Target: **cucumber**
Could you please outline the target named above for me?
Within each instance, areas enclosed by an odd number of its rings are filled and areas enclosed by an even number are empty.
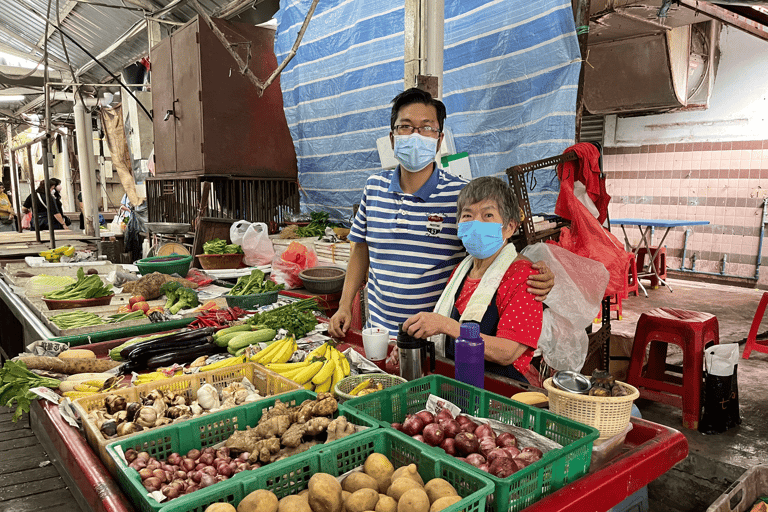
[[[231,332],[218,337],[218,338],[214,337],[214,340],[217,345],[221,347],[225,347],[228,345],[229,341],[240,335],[249,334],[253,331],[244,332],[240,331],[238,332]]]
[[[250,345],[256,345],[257,343],[271,341],[275,336],[277,332],[273,329],[266,328],[255,331],[242,333],[228,341],[228,347],[236,351]]]
[[[240,333],[246,331],[250,331],[254,330],[252,325],[248,324],[244,324],[242,325],[234,326],[222,329],[216,332],[213,336],[215,340],[225,335],[232,333]],[[225,346],[224,344],[219,346]]]

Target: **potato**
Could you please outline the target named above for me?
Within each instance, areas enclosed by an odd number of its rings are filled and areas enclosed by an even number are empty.
[[[441,478],[434,478],[425,484],[424,489],[428,496],[431,504],[440,498],[450,496],[457,496],[458,494],[453,486],[447,481]]]
[[[275,494],[267,490],[259,489],[248,494],[240,503],[237,507],[237,512],[277,512],[278,508],[278,500]]]
[[[454,504],[459,502],[462,498],[459,496],[445,496],[435,501],[431,506],[429,512],[438,512]]]
[[[278,504],[278,512],[312,512],[311,508],[309,507],[308,500],[301,496],[297,495],[289,495],[281,499]]]
[[[204,512],[236,512],[235,507],[228,503],[215,503],[210,505],[206,508]]]
[[[398,512],[429,512],[430,506],[428,497],[425,491],[420,488],[412,488],[404,493],[398,501]]]
[[[387,495],[399,502],[403,494],[409,490],[414,489],[424,490],[414,479],[403,477],[395,480],[387,491]]]
[[[379,492],[384,494],[391,484],[394,467],[385,455],[373,453],[368,456],[364,464],[364,472],[376,480],[379,484]]]
[[[375,512],[397,512],[397,503],[395,499],[391,497],[384,494],[379,494],[379,500],[376,505]]]
[[[316,473],[310,479],[308,484],[309,494],[308,502],[313,512],[342,512],[343,503],[342,500],[342,488],[338,481],[333,476],[326,473]],[[262,510],[254,511],[252,512],[263,512]]]
[[[308,489],[304,489],[298,493],[298,496],[302,496],[307,498],[308,500],[308,495],[309,491]]]
[[[379,484],[376,479],[362,472],[357,471],[348,475],[342,482],[342,489],[352,493],[364,488],[373,489],[378,492],[379,488]]]
[[[352,493],[345,502],[345,508],[347,512],[364,512],[368,510],[374,510],[375,507],[379,499],[379,494],[376,489],[364,488]]]
[[[417,468],[415,464],[409,464],[411,465],[400,467],[394,471],[391,478],[393,483],[397,479],[403,477],[410,478],[419,483],[422,488],[424,486],[424,482],[422,478],[418,473]]]

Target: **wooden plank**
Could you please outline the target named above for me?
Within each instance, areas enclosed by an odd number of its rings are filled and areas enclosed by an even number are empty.
[[[12,423],[12,420],[15,409],[4,407],[0,410],[0,424],[10,422]],[[29,426],[29,420],[28,413],[24,413],[18,421],[17,425],[22,425]]]
[[[34,434],[31,429],[27,428],[15,430],[10,430],[6,432],[0,434],[4,441],[8,441],[23,438],[30,437],[30,436],[34,437]]]
[[[41,463],[50,461],[49,457],[42,448],[39,444],[31,447],[22,448],[14,452],[13,458],[3,457],[0,461],[0,474],[17,471],[21,471],[40,467]]]
[[[46,493],[60,489],[66,489],[66,486],[61,478],[57,476],[54,478],[47,478],[40,480],[19,483],[15,485],[7,486],[0,488],[0,495],[2,495],[3,502],[39,494]]]
[[[0,423],[0,434],[4,434],[6,432],[10,432],[23,429],[28,431],[31,433],[29,426],[28,416],[25,414],[16,422],[12,422],[12,413],[9,417],[9,421]]]
[[[0,443],[0,452],[5,452],[38,444],[37,438],[33,435],[31,436],[23,437],[11,440],[3,439]],[[0,457],[10,457],[14,455],[11,454],[3,453]]]
[[[35,512],[39,511],[52,512],[75,512],[81,510],[68,489],[64,488],[27,497],[0,502],[0,511],[27,512]]]
[[[53,478],[60,478],[57,468],[52,464],[39,468],[27,470],[11,472],[9,473],[0,475],[0,495],[4,496],[4,488],[26,482],[31,482]]]

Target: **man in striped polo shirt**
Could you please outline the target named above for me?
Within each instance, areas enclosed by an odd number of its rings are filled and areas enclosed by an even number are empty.
[[[446,113],[445,105],[423,90],[412,88],[401,93],[393,100],[390,137],[395,156],[400,164],[393,170],[386,170],[368,178],[361,203],[348,238],[355,243],[351,253],[339,309],[330,321],[329,334],[343,338],[351,323],[352,300],[368,274],[368,305],[371,325],[387,328],[393,336],[397,334],[399,324],[420,311],[432,311],[453,270],[466,254],[457,233],[457,197],[467,181],[437,167],[434,160],[443,138],[443,129]],[[530,291],[543,299],[552,287],[554,276],[542,261],[533,265],[542,273],[532,276],[528,283]]]

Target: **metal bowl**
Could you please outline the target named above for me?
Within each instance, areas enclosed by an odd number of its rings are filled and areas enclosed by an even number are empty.
[[[144,224],[149,232],[161,234],[180,234],[187,233],[191,229],[191,225],[187,223],[152,222],[149,222]]]
[[[556,387],[564,391],[576,394],[587,394],[591,387],[591,381],[585,376],[573,371],[559,371],[553,376],[552,381]]]

